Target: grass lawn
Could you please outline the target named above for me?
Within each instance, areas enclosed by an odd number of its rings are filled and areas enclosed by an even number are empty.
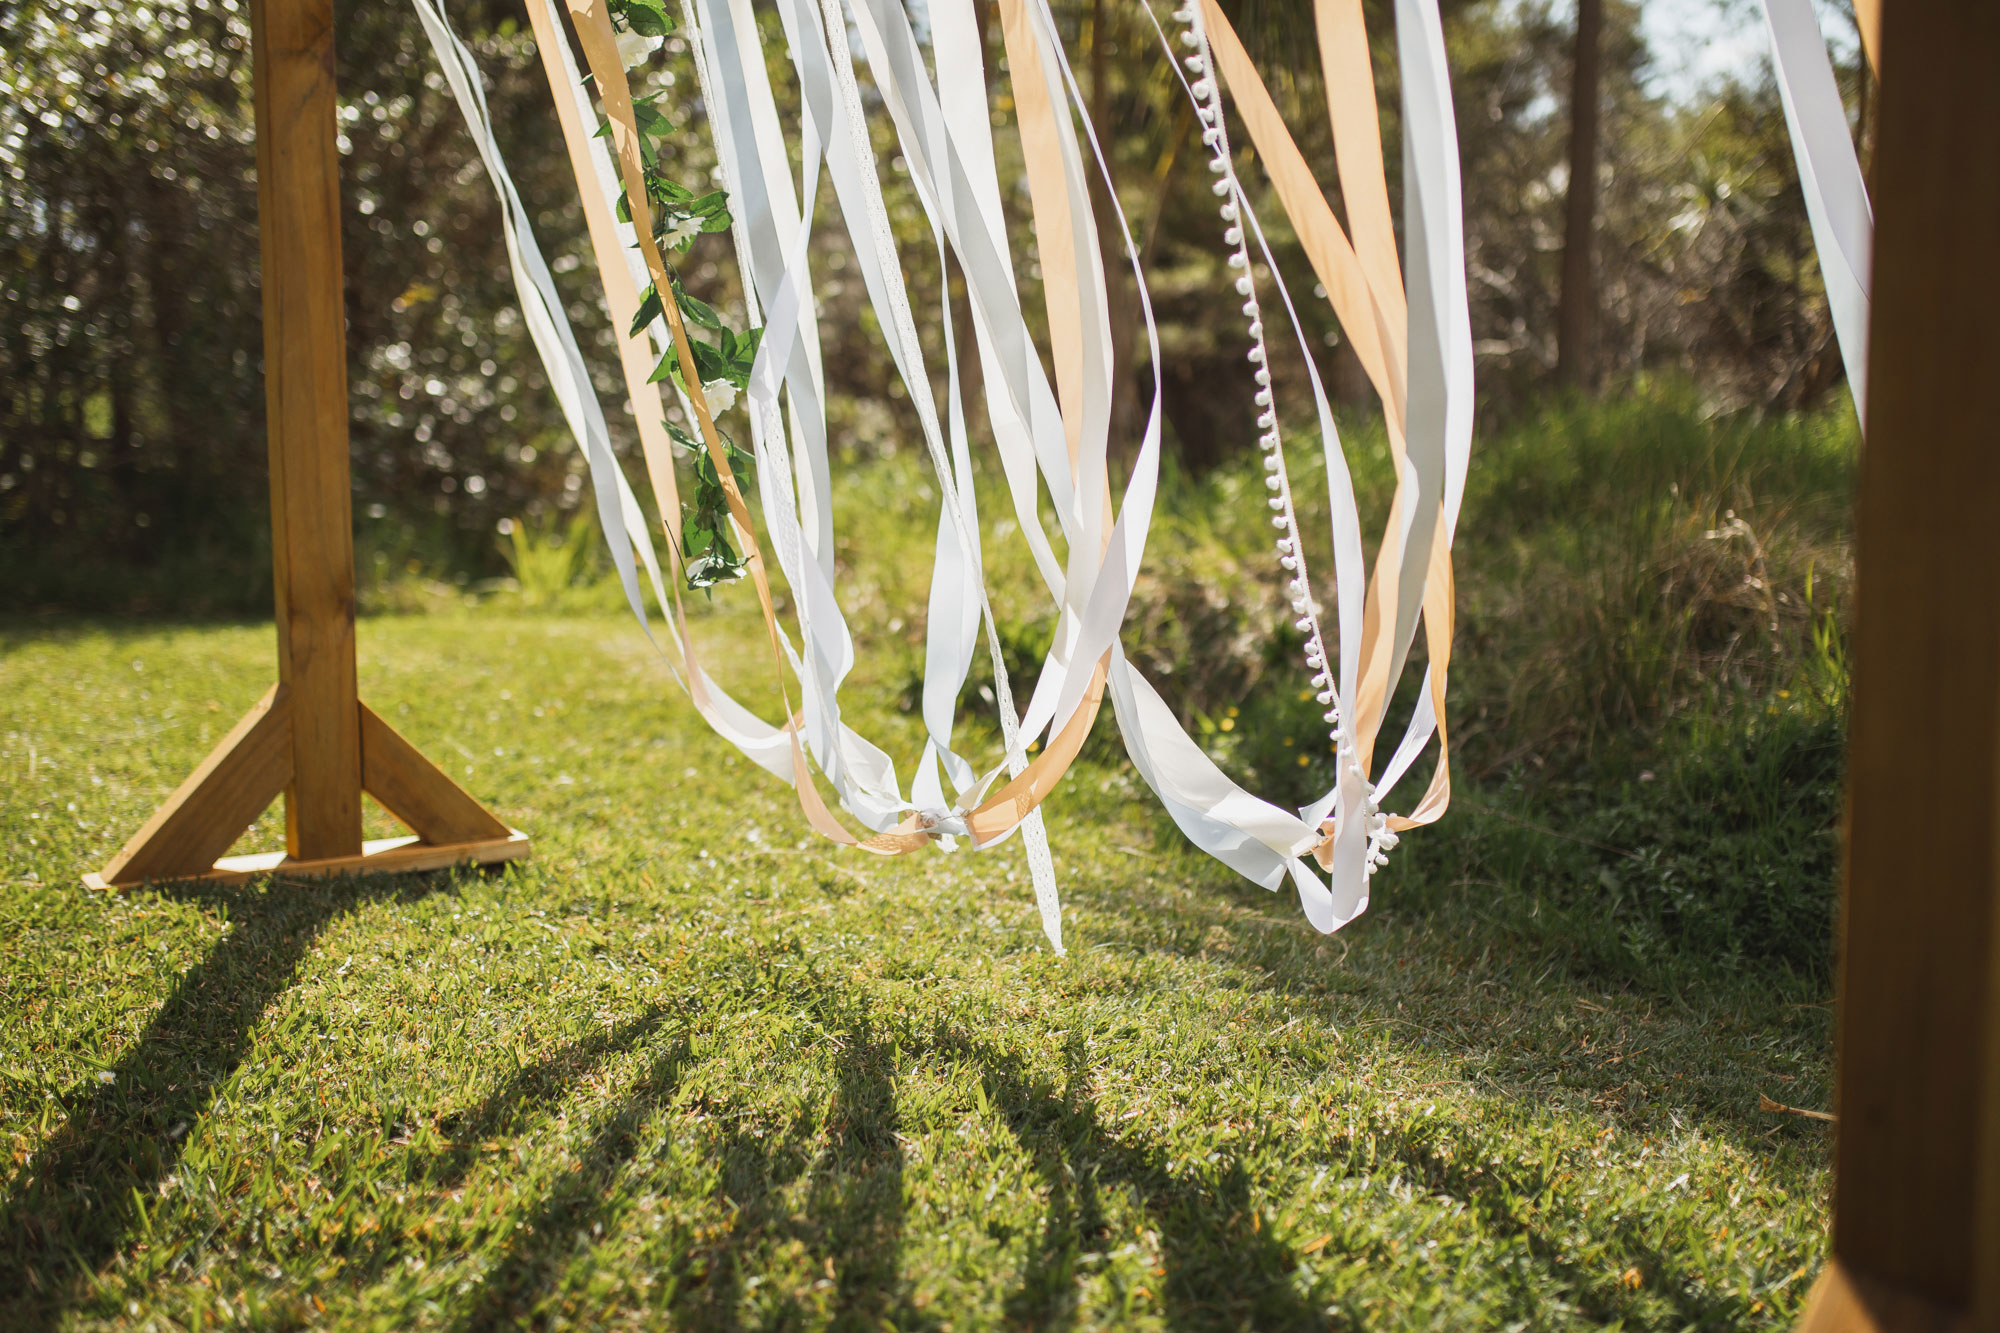
[[[1688,952],[1657,957],[1640,981],[1573,960],[1563,929],[1534,926],[1541,885],[1451,874],[1446,858],[1397,856],[1365,917],[1334,938],[1315,935],[1288,894],[1270,895],[1190,852],[1106,746],[1047,807],[1066,905],[1067,959],[1043,943],[1019,849],[881,860],[807,839],[790,794],[709,735],[628,620],[511,617],[492,612],[363,621],[362,680],[369,701],[537,843],[533,862],[495,873],[94,894],[77,887],[269,682],[269,629],[16,625],[0,632],[0,1135],[9,1163],[0,1219],[0,1327],[575,1327],[1778,1328],[1791,1322],[1824,1254],[1829,1142],[1822,1124],[1759,1112],[1759,1092],[1797,1106],[1827,1105],[1831,1022],[1824,981]],[[1452,838],[1524,836],[1500,795],[1469,791]],[[903,744],[910,719],[859,707],[863,728]],[[734,610],[711,620],[718,642],[752,642]],[[887,698],[863,674],[850,697]],[[252,838],[276,846],[275,813]]]

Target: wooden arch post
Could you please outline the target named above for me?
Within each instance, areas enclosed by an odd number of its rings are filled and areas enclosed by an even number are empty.
[[[357,688],[354,578],[332,0],[251,0],[261,268],[278,641],[278,681],[102,871],[84,877],[95,888],[171,879],[231,879],[278,870],[293,874],[411,871],[459,863],[504,861],[527,854],[528,840],[493,816],[360,701]],[[286,799],[286,853],[218,859],[280,794]],[[363,844],[361,796],[365,790],[416,835]]]
[[[1814,1333],[1902,1330],[2000,1330],[2000,540],[2000,436],[1992,405],[2000,374],[2000,206],[2000,5],[1993,0],[1894,0],[1864,4],[1861,27],[1883,73],[1874,196],[1877,201],[1868,429],[1860,476],[1848,821],[1842,920],[1833,1254],[1801,1327]]]

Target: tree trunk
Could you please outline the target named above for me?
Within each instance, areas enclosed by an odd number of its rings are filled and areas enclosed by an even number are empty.
[[[1126,441],[1136,453],[1138,428],[1138,379],[1133,357],[1139,313],[1137,294],[1127,277],[1129,263],[1114,204],[1116,185],[1114,147],[1116,140],[1110,107],[1108,9],[1105,0],[1092,0],[1089,51],[1091,121],[1105,150],[1105,169],[1112,176],[1108,183],[1088,157],[1085,161],[1101,244],[1100,259],[1106,275],[1107,313],[1112,337],[1113,369],[1110,421],[1111,448],[1116,452]]]
[[[1596,296],[1594,276],[1595,215],[1597,210],[1600,67],[1603,0],[1578,0],[1571,97],[1571,124],[1564,252],[1558,316],[1557,380],[1564,385],[1589,388],[1593,379]]]
[[[959,363],[960,391],[970,435],[979,439],[985,432],[986,414],[979,408],[983,391],[983,372],[972,309],[961,266],[954,254],[940,275],[952,297],[953,336]],[[990,82],[996,77],[989,37],[989,6],[986,0],[973,0],[974,18],[979,42],[982,77]]]

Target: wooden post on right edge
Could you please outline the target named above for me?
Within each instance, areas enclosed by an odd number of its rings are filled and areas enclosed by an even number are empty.
[[[1841,947],[1833,1255],[1800,1328],[1807,1330],[2000,1330],[2000,539],[2000,431],[1993,406],[2000,374],[2000,5],[1993,0],[1900,0],[1881,6],[1881,114],[1874,166],[1876,218],[1868,430],[1860,477],[1847,845]]]

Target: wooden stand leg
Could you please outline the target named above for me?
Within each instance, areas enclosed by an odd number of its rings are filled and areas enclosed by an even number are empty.
[[[331,0],[252,0],[262,290],[280,680],[102,872],[85,878],[94,888],[171,878],[230,878],[277,869],[299,874],[430,868],[462,861],[491,862],[525,856],[528,842],[480,806],[358,699],[346,354]],[[287,852],[282,856],[217,859],[282,791],[287,803]],[[364,788],[413,829],[417,837],[363,845],[361,810]]]
[[[287,690],[275,684],[96,877],[104,884],[121,884],[174,876],[209,867],[292,781],[292,751]]]

